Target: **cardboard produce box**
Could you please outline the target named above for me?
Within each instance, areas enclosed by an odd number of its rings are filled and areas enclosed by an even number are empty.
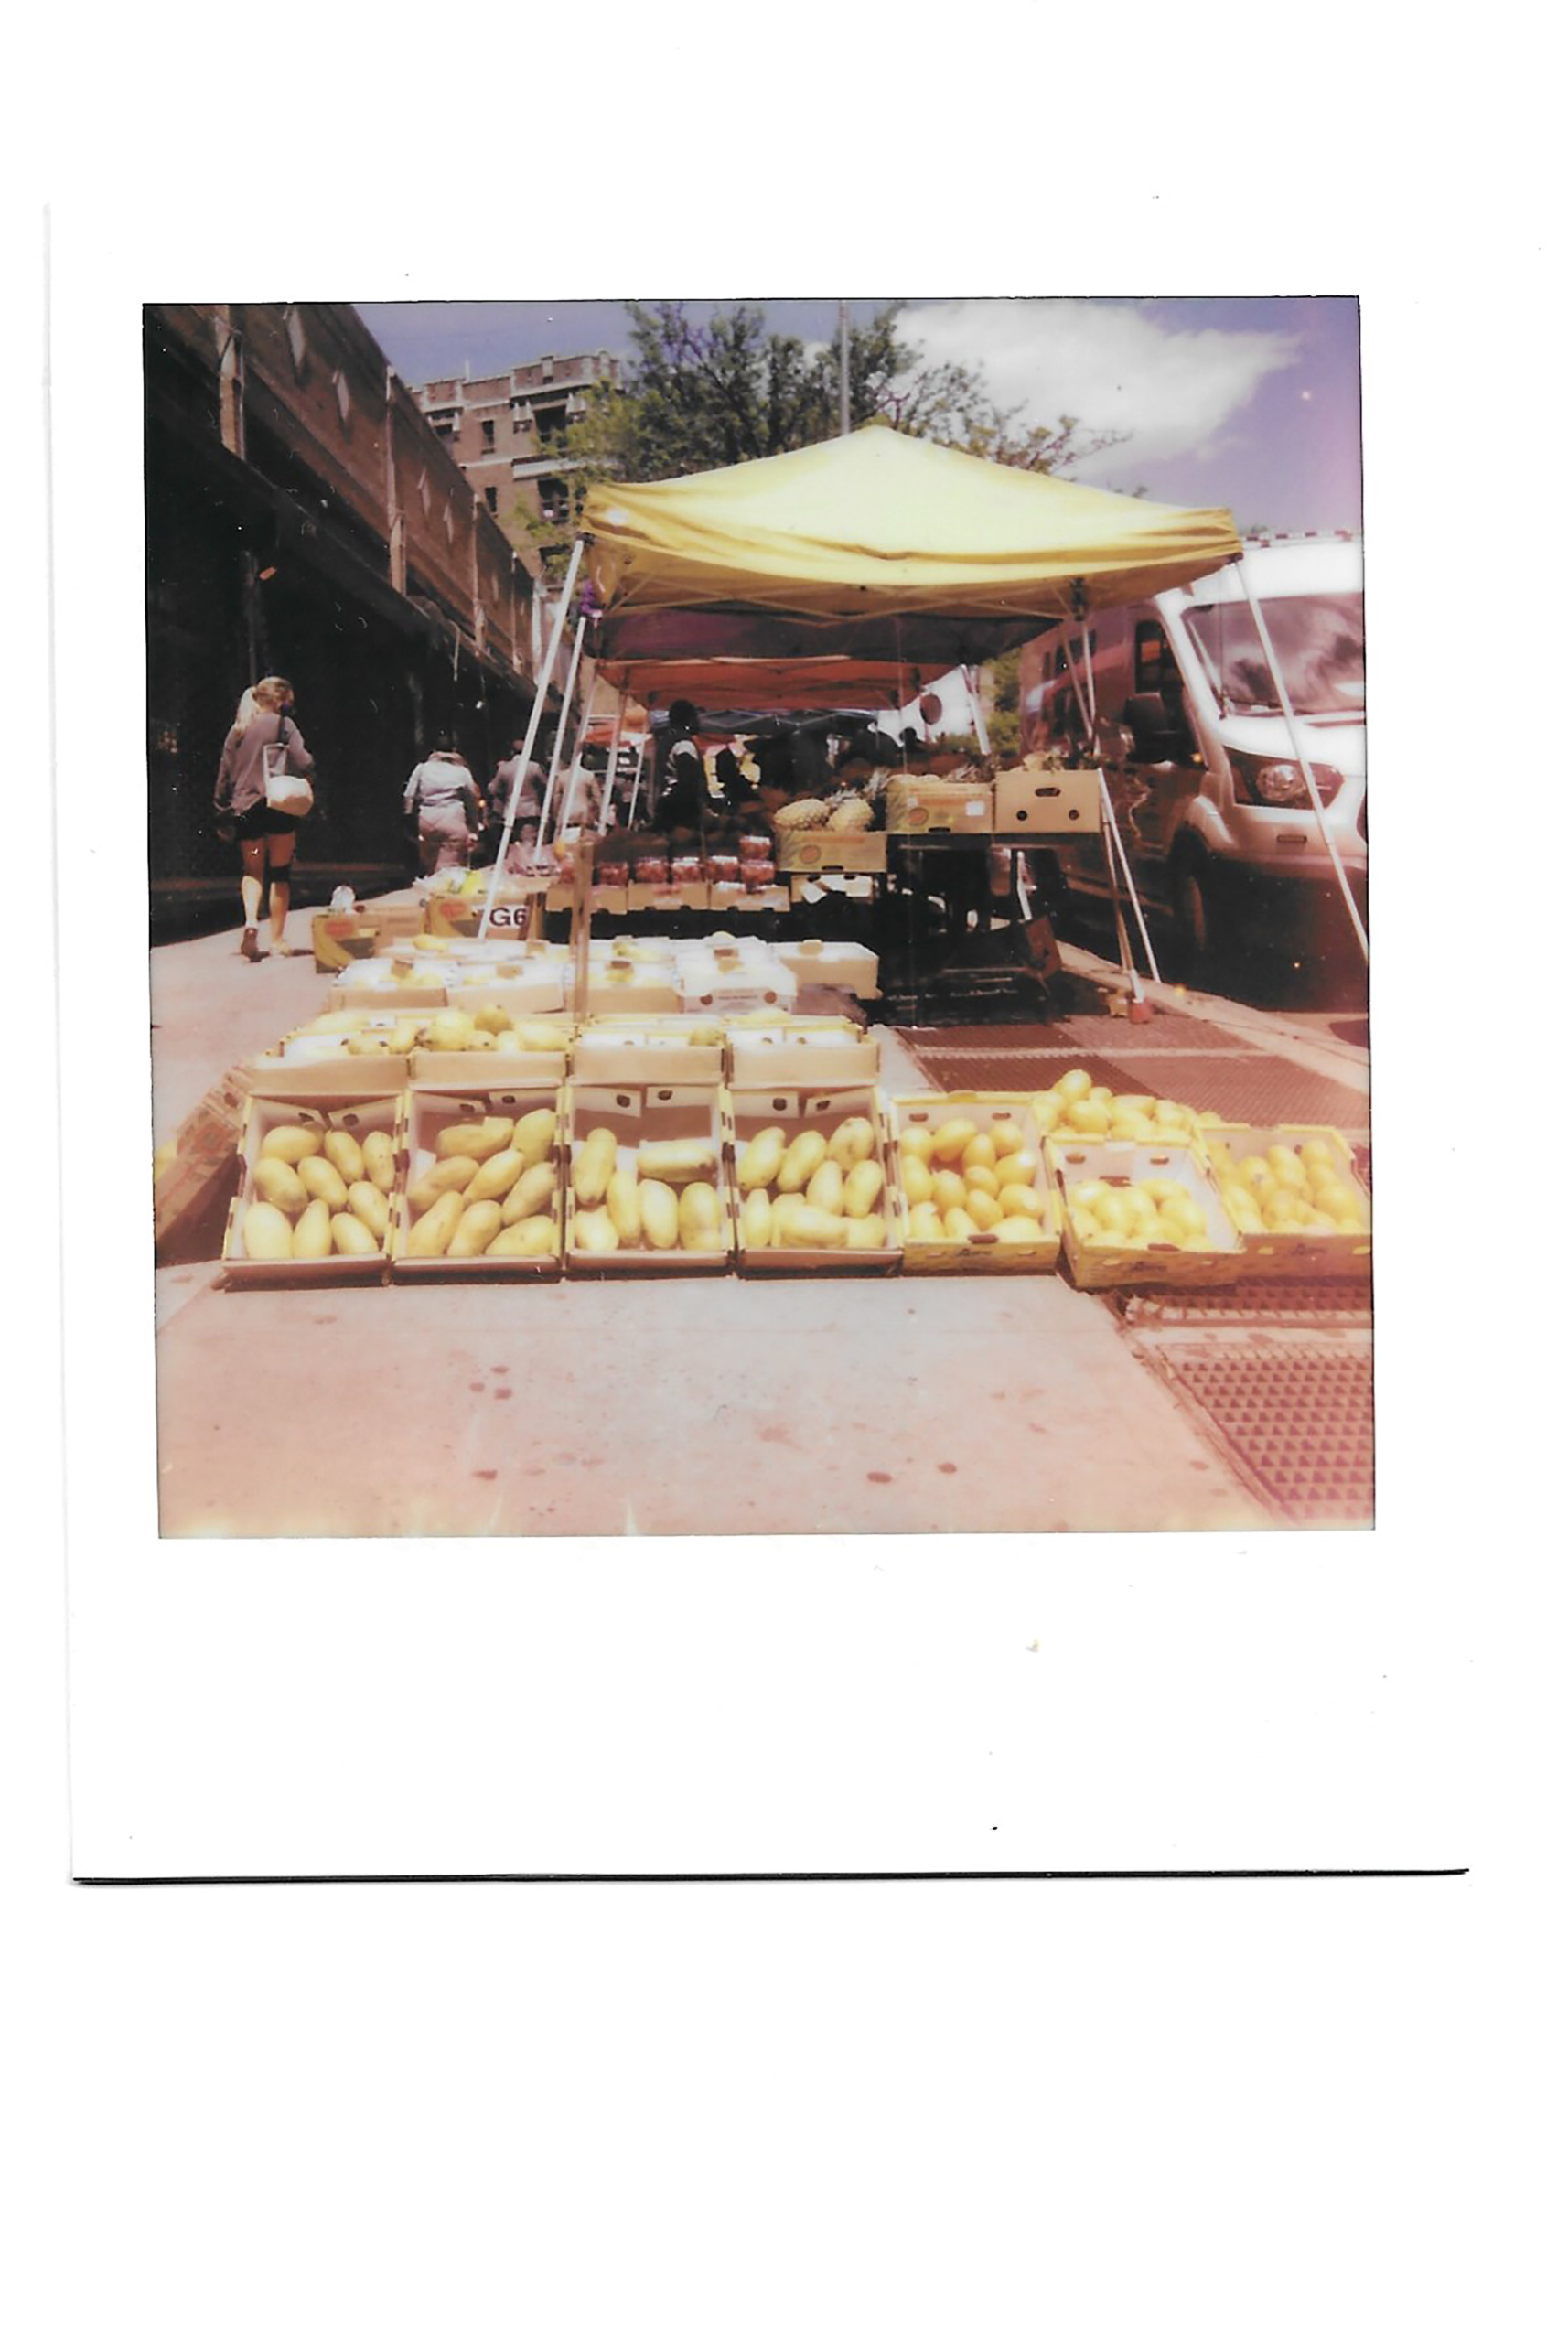
[[[778,838],[778,868],[782,872],[877,873],[886,869],[887,851],[886,833],[874,832],[833,832],[824,827],[812,829],[785,829]]]
[[[378,956],[349,964],[333,978],[328,995],[334,1008],[439,1008],[446,1004],[446,980],[441,960],[401,951],[390,957]]]
[[[780,1085],[753,1090],[725,1088],[725,1103],[727,1142],[735,1188],[739,1266],[744,1273],[789,1274],[829,1269],[852,1273],[890,1273],[900,1265],[901,1249],[884,1101],[873,1080],[840,1085],[825,1082],[808,1088]],[[747,1194],[739,1187],[741,1166],[751,1143],[768,1131],[782,1131],[785,1155],[794,1141],[808,1132],[818,1132],[831,1148],[843,1125],[853,1118],[871,1123],[871,1146],[864,1161],[876,1165],[881,1174],[879,1192],[865,1215],[842,1214],[846,1231],[843,1240],[796,1245],[756,1242],[748,1228]],[[876,1241],[864,1244],[850,1233],[855,1218],[876,1223]],[[766,1194],[776,1209],[781,1193],[775,1177],[756,1193]]]
[[[796,979],[774,953],[746,938],[732,947],[714,942],[707,948],[684,953],[676,964],[676,981],[683,1011],[734,1013],[792,1004],[797,992]]]
[[[1115,1286],[1208,1287],[1235,1284],[1242,1269],[1242,1250],[1240,1237],[1222,1203],[1213,1175],[1201,1150],[1180,1140],[1163,1145],[1127,1141],[1064,1141],[1054,1137],[1047,1141],[1047,1160],[1062,1195],[1064,1223],[1063,1248],[1074,1282],[1087,1290]],[[1172,1184],[1188,1197],[1201,1219],[1201,1230],[1194,1227],[1195,1250],[1163,1234],[1144,1244],[1108,1235],[1090,1242],[1078,1227],[1073,1208],[1075,1194],[1085,1181],[1123,1193],[1149,1178]]]
[[[811,939],[781,939],[774,947],[781,962],[804,984],[818,984],[847,990],[859,998],[880,998],[878,981],[879,957],[866,946],[855,942]]]
[[[390,1257],[393,1192],[405,1159],[403,1091],[370,1096],[328,1096],[298,1092],[272,1096],[252,1091],[239,1141],[239,1184],[230,1209],[221,1256],[226,1284],[234,1287],[283,1284],[322,1285],[385,1282]],[[326,1255],[276,1257],[254,1250],[258,1229],[250,1217],[252,1205],[267,1205],[274,1231],[281,1221],[296,1238],[306,1211],[319,1201],[328,1207],[332,1248]],[[280,1166],[267,1143],[274,1133],[310,1132],[317,1140],[310,1160],[335,1172],[338,1188],[330,1188],[321,1169],[313,1174],[302,1166],[298,1149],[292,1148],[286,1167],[307,1192],[306,1206],[265,1188]],[[391,1187],[354,1168],[352,1148],[363,1155],[366,1138],[374,1133],[391,1161]],[[386,1219],[379,1230],[361,1216],[352,1193],[362,1182],[385,1198]],[[343,1251],[334,1220],[340,1215],[355,1219],[371,1240],[369,1250]],[[347,1139],[352,1149],[331,1160],[329,1134],[333,1152]]]
[[[384,943],[404,940],[424,929],[424,906],[416,902],[410,905],[358,905],[349,913],[318,912],[312,916],[312,940],[317,972],[330,972],[371,955]]]
[[[575,1082],[601,1086],[674,1082],[717,1087],[725,1076],[725,1037],[722,1022],[678,1015],[662,1017],[612,1016],[591,1019],[578,1033],[574,1046],[571,1069]]]
[[[1049,1273],[1057,1267],[1062,1246],[1062,1209],[1030,1119],[1028,1093],[963,1091],[896,1096],[890,1102],[892,1149],[905,1266],[908,1273]],[[961,1124],[971,1125],[974,1138],[991,1138],[995,1159],[965,1165],[961,1154],[950,1152],[926,1159],[924,1146],[905,1148],[905,1139],[929,1140]],[[972,1230],[938,1231],[925,1205],[942,1213],[941,1188],[933,1196],[925,1192],[943,1171],[967,1188],[961,1209],[976,1224]],[[1034,1199],[1034,1209],[1002,1202],[1007,1187],[1023,1187]],[[1025,1236],[1014,1223],[1032,1219],[1035,1232]],[[995,1149],[998,1133],[1020,1142]]]
[[[1244,1277],[1334,1278],[1370,1276],[1372,1251],[1370,1197],[1355,1169],[1352,1148],[1340,1131],[1329,1126],[1217,1124],[1203,1129],[1199,1142],[1217,1182],[1228,1217],[1237,1227],[1242,1248],[1241,1273]],[[1320,1165],[1324,1180],[1331,1179],[1347,1202],[1342,1217],[1359,1219],[1359,1227],[1327,1230],[1256,1229],[1231,1206],[1225,1190],[1233,1175],[1251,1190],[1254,1205],[1267,1205],[1240,1167],[1251,1160],[1266,1162],[1272,1147],[1283,1149],[1306,1166]],[[1308,1200],[1317,1205],[1320,1192],[1337,1204],[1341,1198],[1307,1169]]]
[[[1101,776],[1098,769],[1049,772],[1016,768],[998,774],[994,785],[994,829],[997,835],[1067,835],[1099,832],[1101,825]]]
[[[729,1022],[725,1083],[732,1090],[757,1091],[777,1088],[816,1090],[833,1084],[875,1086],[880,1077],[880,1037],[845,1018],[785,1016],[776,1024],[761,1025],[737,1019]]]
[[[735,1229],[732,1191],[725,1162],[720,1087],[715,1082],[631,1081],[600,1083],[575,1078],[567,1088],[566,1262],[569,1273],[725,1273],[735,1257]],[[627,1176],[642,1171],[643,1179],[675,1191],[677,1220],[674,1243],[650,1241],[646,1226],[635,1241],[618,1238],[613,1249],[600,1249],[589,1241],[585,1221],[601,1230],[618,1206],[579,1198],[576,1183],[589,1133],[607,1129],[616,1138],[613,1163],[601,1159],[600,1170]],[[715,1199],[714,1241],[703,1246],[687,1245],[679,1197],[694,1185],[712,1189]],[[705,1163],[685,1174],[652,1169],[643,1149],[682,1144],[705,1154]]]
[[[432,893],[425,900],[425,931],[436,939],[478,940],[488,888],[487,883],[476,891]],[[486,930],[486,940],[512,940],[528,934],[533,905],[543,890],[542,886],[527,886],[509,880],[500,886]]]
[[[890,779],[886,792],[886,825],[888,833],[911,835],[990,833],[993,827],[993,786],[986,780],[962,781],[910,776]]]
[[[564,1152],[560,1085],[547,1078],[492,1086],[412,1087],[406,1097],[406,1168],[394,1200],[391,1258],[393,1282],[449,1278],[478,1280],[515,1277],[532,1280],[560,1275],[562,1258],[562,1187]],[[551,1220],[549,1248],[543,1252],[493,1253],[487,1249],[455,1256],[447,1250],[423,1258],[409,1252],[411,1235],[428,1206],[417,1190],[448,1156],[437,1143],[454,1124],[511,1121],[514,1140],[520,1122],[546,1112],[554,1121],[544,1152],[520,1168],[507,1185],[481,1198],[499,1205],[502,1220],[489,1241],[523,1219]],[[488,1190],[499,1186],[492,1167],[518,1150],[508,1143],[495,1148],[487,1142],[487,1152],[475,1155],[479,1177]],[[526,1211],[516,1210],[524,1180],[531,1182]]]
[[[790,897],[785,886],[774,884],[753,888],[737,882],[714,882],[709,887],[709,908],[714,911],[750,919],[767,911],[786,910]]]
[[[409,1079],[411,1055],[421,1020],[418,1013],[368,1010],[342,1013],[294,1030],[250,1063],[250,1086],[256,1094],[286,1097],[371,1097],[403,1088]]]

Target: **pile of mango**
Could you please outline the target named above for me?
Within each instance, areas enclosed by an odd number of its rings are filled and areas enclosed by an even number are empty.
[[[436,1133],[432,1164],[409,1186],[406,1254],[410,1259],[546,1258],[558,1250],[553,1206],[559,1181],[555,1155],[556,1115],[554,1108],[540,1107],[516,1116],[462,1117],[444,1125]]]
[[[1207,1148],[1228,1210],[1241,1234],[1285,1233],[1294,1234],[1363,1233],[1370,1226],[1359,1190],[1343,1176],[1343,1160],[1327,1139],[1313,1136],[1294,1144],[1281,1141],[1235,1160],[1230,1142],[1211,1138]]]
[[[253,1262],[317,1261],[334,1255],[370,1256],[383,1251],[395,1178],[395,1151],[390,1132],[371,1129],[360,1138],[346,1130],[284,1123],[264,1135],[251,1178],[252,1198],[243,1213],[241,1229],[245,1257]]]
[[[1039,1158],[1018,1123],[1007,1118],[983,1130],[972,1118],[959,1113],[933,1128],[922,1125],[907,1126],[899,1134],[900,1173],[908,1210],[908,1233],[910,1240],[965,1241],[983,1231],[993,1231],[1001,1242],[1038,1241],[1050,1228],[1048,1205],[1037,1189]]]
[[[1206,1253],[1215,1249],[1203,1205],[1187,1186],[1170,1177],[1152,1176],[1133,1181],[1085,1177],[1069,1182],[1065,1194],[1069,1223],[1078,1242],[1090,1250],[1143,1250],[1155,1243]]]
[[[783,1126],[770,1125],[757,1132],[737,1154],[736,1178],[741,1194],[740,1233],[744,1251],[836,1249],[881,1252],[890,1241],[884,1211],[884,1171],[877,1156],[875,1126],[868,1116],[854,1113],[830,1130],[811,1124],[791,1136]]]
[[[571,1178],[575,1203],[574,1249],[597,1254],[640,1251],[714,1253],[727,1250],[722,1207],[717,1187],[718,1150],[713,1138],[641,1141],[633,1165],[622,1166],[618,1134],[607,1125],[590,1128],[574,1147]]]
[[[1077,1139],[1131,1141],[1145,1144],[1165,1144],[1175,1139],[1190,1141],[1197,1131],[1217,1126],[1223,1117],[1210,1111],[1197,1112],[1176,1101],[1143,1094],[1115,1094],[1105,1085],[1095,1084],[1087,1069],[1074,1068],[1033,1099],[1031,1110],[1043,1135],[1067,1141]]]

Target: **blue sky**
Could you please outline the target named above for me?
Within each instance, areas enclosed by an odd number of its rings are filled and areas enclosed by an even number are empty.
[[[1229,505],[1242,529],[1359,528],[1361,515],[1358,307],[1353,297],[921,300],[908,303],[903,331],[932,360],[962,360],[983,373],[998,401],[1044,423],[1070,413],[1089,426],[1124,433],[1122,443],[1078,467],[1077,477],[1116,489],[1141,488],[1163,501]],[[411,383],[456,371],[493,372],[543,354],[628,349],[626,309],[620,302],[419,302],[359,305],[395,369]],[[814,343],[836,337],[837,298],[760,300],[770,325]],[[849,304],[855,319],[868,318],[883,302],[866,297]],[[688,300],[688,314],[704,319],[724,303]]]

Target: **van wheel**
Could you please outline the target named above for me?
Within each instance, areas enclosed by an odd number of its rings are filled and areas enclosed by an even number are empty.
[[[1211,963],[1215,942],[1210,893],[1206,873],[1196,860],[1185,858],[1174,875],[1172,901],[1179,951],[1185,975],[1192,977],[1200,973]]]

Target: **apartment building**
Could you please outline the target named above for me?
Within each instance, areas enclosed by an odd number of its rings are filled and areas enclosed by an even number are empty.
[[[567,517],[566,477],[575,467],[564,447],[568,425],[585,413],[593,388],[619,381],[620,364],[605,350],[568,357],[546,356],[498,375],[441,379],[414,388],[413,394],[428,421],[476,489],[485,507],[517,546],[536,543],[528,522],[565,523]]]

